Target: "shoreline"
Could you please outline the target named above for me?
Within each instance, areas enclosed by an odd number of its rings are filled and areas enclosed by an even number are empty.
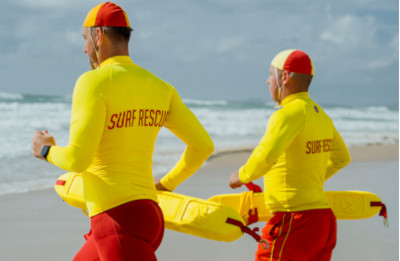
[[[353,161],[359,161],[382,160],[392,160],[399,159],[399,143],[394,144],[370,144],[353,146],[349,146],[348,148]],[[255,149],[251,147],[245,147],[241,148],[222,150],[217,150],[206,160],[210,162],[222,156],[230,155],[234,154],[241,153],[245,154],[250,153]]]
[[[348,220],[338,220],[338,240],[331,261],[347,261],[360,260],[371,261],[376,260],[399,261],[399,144],[383,145],[374,145],[349,147],[352,160],[345,168],[328,180],[325,184],[325,190],[338,191],[352,190],[359,191],[369,191],[379,196],[388,209],[389,228],[383,227],[383,218],[377,215],[368,219]],[[160,261],[179,261],[190,260],[194,261],[213,260],[253,260],[254,254],[257,247],[252,238],[244,236],[235,241],[230,243],[211,241],[166,230],[163,243],[157,253]],[[239,193],[247,189],[242,187],[234,191],[228,187],[229,175],[246,162],[253,149],[244,148],[240,150],[223,151],[214,153],[207,163],[194,175],[177,188],[175,192],[205,199],[217,194]],[[253,225],[261,229],[265,225],[260,222]],[[263,181],[260,179],[253,182],[263,187]],[[375,247],[366,248],[367,245]]]
[[[395,160],[399,160],[399,143],[394,144],[372,144],[353,146],[348,146],[352,161],[350,162],[371,161],[378,161]],[[219,150],[215,151],[207,160],[198,172],[206,166],[210,164],[221,164],[220,162],[227,164],[230,161],[236,162],[239,161],[241,165],[245,164],[248,158],[251,154],[254,148],[250,147],[242,147],[242,148]],[[33,190],[21,191],[0,194],[0,198],[7,195],[20,194],[25,194],[33,192],[48,191],[54,191],[53,186],[48,188],[41,188]],[[55,167],[51,166],[57,171],[60,171]],[[60,175],[63,173],[62,170]]]
[[[369,191],[378,195],[387,206],[389,218],[390,228],[384,228],[382,218],[377,216],[367,219],[338,221],[338,242],[332,257],[332,261],[375,260],[396,261],[399,257],[399,158],[398,143],[391,145],[378,145],[349,148],[353,161],[332,178],[326,182],[325,190],[352,190]],[[83,235],[89,231],[89,220],[79,209],[71,207],[61,200],[52,188],[42,190],[20,193],[0,195],[0,204],[2,208],[0,215],[0,230],[3,234],[0,238],[0,260],[5,261],[23,260],[40,261],[70,261],[84,243]],[[247,260],[252,260],[257,246],[254,239],[246,235],[230,243],[209,240],[165,229],[165,235],[162,243],[156,254],[159,261],[179,261],[230,260],[234,261]],[[234,191],[227,185],[230,174],[244,164],[251,153],[252,149],[216,152],[200,170],[177,188],[174,192],[205,199],[217,194],[239,193],[247,189],[241,188]],[[265,225],[260,222],[254,225],[261,228]],[[261,185],[262,181],[258,180],[254,183]]]

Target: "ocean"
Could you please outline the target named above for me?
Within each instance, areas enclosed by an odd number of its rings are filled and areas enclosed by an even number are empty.
[[[57,145],[64,146],[68,144],[69,128],[71,112],[71,96],[47,96],[4,93],[0,93],[0,127],[1,131],[0,140],[0,194],[17,193],[52,188],[58,176],[66,172],[43,161],[34,158],[31,153],[31,139],[35,130],[47,130],[55,137]],[[257,145],[264,133],[268,119],[274,111],[274,104],[256,101],[233,101],[184,99],[185,103],[199,119],[214,141],[216,154],[231,150],[239,150],[252,149]],[[348,146],[359,146],[375,144],[393,144],[398,143],[399,128],[399,118],[398,109],[385,106],[324,106],[320,104],[331,117]],[[153,161],[153,172],[155,177],[160,177],[168,171],[176,162],[185,148],[184,143],[163,127],[157,140]]]

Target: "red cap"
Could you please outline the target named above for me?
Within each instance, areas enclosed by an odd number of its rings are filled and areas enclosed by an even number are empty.
[[[116,27],[130,27],[129,21],[125,11],[119,6],[111,2],[107,2],[99,5],[90,10],[83,24],[83,27],[93,27],[97,26]]]
[[[286,70],[290,72],[305,74],[314,75],[314,69],[312,61],[308,55],[304,51],[291,49],[287,50],[281,52],[275,56],[271,63],[271,65],[281,70]]]

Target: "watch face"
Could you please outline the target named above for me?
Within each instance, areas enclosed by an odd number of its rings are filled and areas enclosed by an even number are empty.
[[[50,146],[46,145],[42,148],[41,155],[42,157],[46,159],[47,156],[50,148]]]

